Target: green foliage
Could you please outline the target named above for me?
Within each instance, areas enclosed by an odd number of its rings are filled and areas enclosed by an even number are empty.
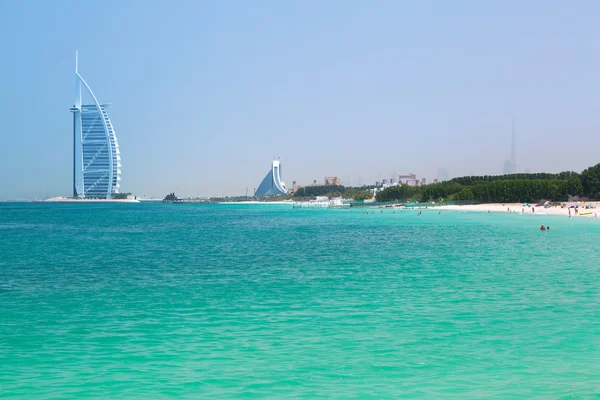
[[[531,174],[515,174],[495,176],[472,176],[456,178],[446,182],[437,183],[415,187],[404,185],[390,187],[377,193],[377,201],[400,201],[405,202],[414,200],[424,202],[447,200],[509,203],[516,202],[534,202],[542,200],[559,201],[565,201],[570,196],[584,196],[600,198],[600,164],[583,171],[581,175],[575,172],[563,172],[556,174],[539,173]]]
[[[375,199],[379,202],[383,202],[396,200],[403,201],[407,201],[412,198],[416,195],[420,194],[422,187],[418,187],[405,185],[400,185],[396,186],[392,186],[378,192]]]
[[[582,194],[585,192],[581,179],[578,177],[573,177],[569,179],[561,182],[562,187],[561,191],[562,197],[574,196]]]
[[[341,195],[345,191],[345,187],[340,185],[341,186],[333,185],[326,186],[308,186],[298,189],[294,194],[295,197],[309,197],[324,196],[337,197]]]
[[[600,163],[592,167],[588,168],[582,172],[581,177],[581,183],[583,188],[583,192],[586,196],[597,199],[600,199]]]
[[[477,183],[504,180],[567,180],[571,178],[580,176],[575,172],[568,171],[556,174],[544,173],[524,173],[501,175],[494,176],[490,175],[480,176],[468,176],[455,178],[449,181],[463,185],[470,186]]]
[[[566,195],[562,191],[562,181],[556,180],[498,180],[484,183],[479,183],[471,187],[474,199],[483,202],[499,202],[503,203],[528,202],[534,202],[540,200],[566,200]]]
[[[126,199],[132,194],[130,193],[113,193],[111,197],[113,198],[111,199]]]
[[[432,201],[436,201],[442,199],[447,199],[451,195],[456,193],[463,189],[460,184],[453,182],[441,182],[423,186],[420,195],[420,201],[425,202]]]
[[[344,191],[343,197],[347,199],[360,200],[365,200],[370,199],[373,197],[372,190],[360,188],[346,188],[345,193]]]
[[[451,196],[450,199],[455,200],[466,200],[471,201],[475,200],[474,194],[473,193],[470,187],[464,187],[457,193]]]

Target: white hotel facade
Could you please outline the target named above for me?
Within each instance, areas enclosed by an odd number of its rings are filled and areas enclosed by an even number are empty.
[[[97,198],[106,199],[119,192],[121,176],[121,161],[119,147],[116,135],[110,119],[107,113],[107,104],[100,104],[89,86],[78,72],[78,63],[76,54],[76,66],[75,70],[76,86],[75,104],[70,110],[73,114],[73,135],[74,139],[73,160],[73,197],[82,198]],[[82,104],[82,86],[91,99],[90,104]]]

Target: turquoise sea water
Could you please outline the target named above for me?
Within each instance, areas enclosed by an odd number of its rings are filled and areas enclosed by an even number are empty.
[[[363,210],[294,210],[287,206],[117,204],[0,204],[0,397],[7,398],[569,398],[592,397],[600,395],[600,220],[548,216],[425,211],[418,217],[415,211],[362,215]],[[551,232],[539,232],[541,223],[551,225]]]

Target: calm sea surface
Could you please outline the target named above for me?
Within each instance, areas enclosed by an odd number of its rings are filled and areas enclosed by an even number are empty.
[[[0,398],[361,398],[591,398],[600,394],[600,220],[528,215],[424,211],[420,217],[414,211],[363,215],[361,210],[294,210],[288,206],[121,204],[0,204]],[[538,231],[541,223],[552,226],[549,232]]]

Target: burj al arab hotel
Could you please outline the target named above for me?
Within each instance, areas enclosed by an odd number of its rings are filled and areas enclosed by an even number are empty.
[[[111,198],[113,194],[119,193],[121,169],[121,161],[119,147],[114,129],[107,113],[107,104],[100,104],[90,87],[78,72],[78,58],[76,54],[75,77],[76,81],[75,90],[75,104],[70,110],[73,114],[73,135],[74,139],[73,158],[73,197],[104,199]],[[85,90],[87,104],[82,104],[82,85]]]

